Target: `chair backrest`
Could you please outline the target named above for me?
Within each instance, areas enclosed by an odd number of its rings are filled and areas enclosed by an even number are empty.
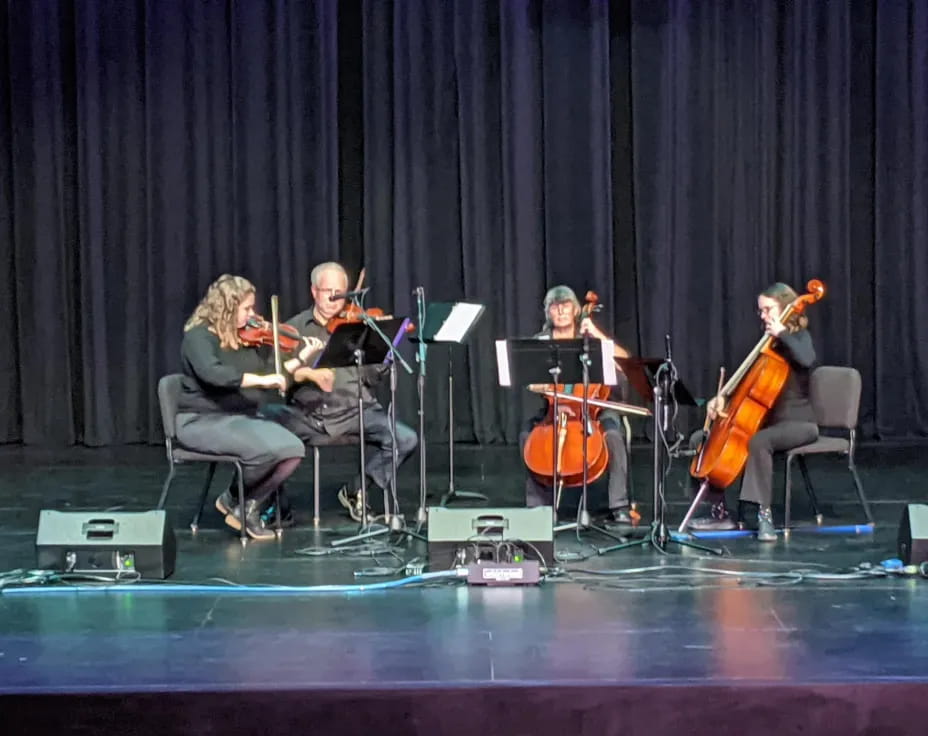
[[[160,379],[158,385],[158,393],[163,429],[166,439],[174,440],[176,436],[175,423],[182,386],[183,374],[169,374]]]
[[[853,430],[857,425],[862,383],[860,373],[853,367],[821,366],[813,370],[810,379],[810,399],[814,409],[816,420],[820,427]]]

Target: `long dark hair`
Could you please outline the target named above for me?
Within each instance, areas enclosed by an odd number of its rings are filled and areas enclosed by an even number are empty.
[[[782,282],[778,282],[773,284],[759,294],[764,297],[772,299],[779,304],[781,311],[798,298],[797,292],[790,286]],[[808,328],[808,317],[804,314],[793,314],[784,323],[790,333],[794,333],[800,330]]]

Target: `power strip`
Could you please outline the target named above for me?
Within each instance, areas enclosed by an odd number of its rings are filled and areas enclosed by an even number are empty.
[[[540,564],[535,560],[523,560],[519,562],[505,562],[483,561],[467,565],[468,574],[467,579],[469,585],[491,585],[495,586],[508,585],[535,585],[540,583],[542,578]]]

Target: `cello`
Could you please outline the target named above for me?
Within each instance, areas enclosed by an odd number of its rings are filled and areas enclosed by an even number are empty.
[[[582,485],[584,472],[582,416],[561,404],[558,418],[554,416],[554,404],[552,392],[556,392],[562,400],[565,393],[575,400],[582,400],[584,387],[582,383],[569,386],[557,384],[547,386],[541,390],[548,402],[548,412],[544,420],[533,428],[523,448],[523,459],[529,471],[540,484],[551,487],[557,482],[558,492],[562,486],[573,487]],[[603,384],[589,384],[587,397],[591,431],[587,435],[587,482],[592,483],[602,475],[608,466],[609,456],[604,433],[596,418],[610,394],[610,387]],[[598,303],[598,295],[588,290],[580,316],[580,321],[590,316]],[[557,454],[558,478],[555,480],[554,455],[555,447]]]
[[[699,449],[691,462],[690,471],[692,476],[702,481],[702,489],[709,485],[722,490],[733,483],[742,472],[748,457],[748,443],[760,428],[782,392],[791,370],[788,361],[772,348],[775,338],[765,334],[730,378],[719,390],[718,397],[729,399],[726,411],[713,421],[708,415],[703,429],[706,433]],[[825,295],[825,285],[814,278],[807,283],[807,293],[799,296],[782,310],[779,321],[783,325],[791,317],[802,313],[808,305],[819,301]]]

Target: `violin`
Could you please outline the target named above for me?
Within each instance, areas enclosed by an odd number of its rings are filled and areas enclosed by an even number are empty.
[[[765,335],[718,393],[723,398],[731,397],[725,412],[713,421],[707,417],[704,429],[707,433],[699,450],[692,460],[690,468],[692,476],[722,490],[733,483],[742,472],[748,458],[748,443],[761,426],[782,392],[791,370],[787,360],[772,348],[774,337]],[[814,278],[807,283],[807,293],[799,296],[783,310],[778,321],[783,325],[793,315],[801,314],[807,306],[820,300],[825,295],[825,285]]]
[[[553,393],[557,392],[560,402],[567,394],[572,400],[583,401],[583,383],[569,387],[562,384],[547,387],[544,392],[548,401],[548,413],[544,420],[533,428],[523,448],[523,458],[528,469],[539,483],[551,487],[557,486],[558,493],[563,486],[572,487],[583,485],[584,480],[582,414],[578,411],[568,411],[564,405],[560,405],[560,416],[554,417]],[[610,387],[603,384],[589,384],[587,396],[591,432],[587,434],[587,454],[586,483],[597,481],[608,467],[609,455],[604,433],[597,417],[610,394]],[[586,295],[580,318],[581,322],[594,311],[598,303],[598,296],[590,290]],[[554,460],[556,452],[558,477],[554,478]]]
[[[339,313],[327,321],[326,329],[331,335],[340,325],[362,322],[366,318],[374,320],[385,320],[394,318],[392,314],[387,314],[379,307],[363,308],[355,303],[350,303]],[[365,270],[363,267],[352,291],[361,291],[365,277]],[[411,332],[415,329],[415,325],[407,322],[406,331]]]
[[[274,332],[272,322],[268,322],[261,315],[253,315],[239,331],[239,338],[245,346],[274,346]],[[285,352],[292,352],[298,349],[302,344],[300,333],[295,327],[285,324],[278,324],[278,347]]]

